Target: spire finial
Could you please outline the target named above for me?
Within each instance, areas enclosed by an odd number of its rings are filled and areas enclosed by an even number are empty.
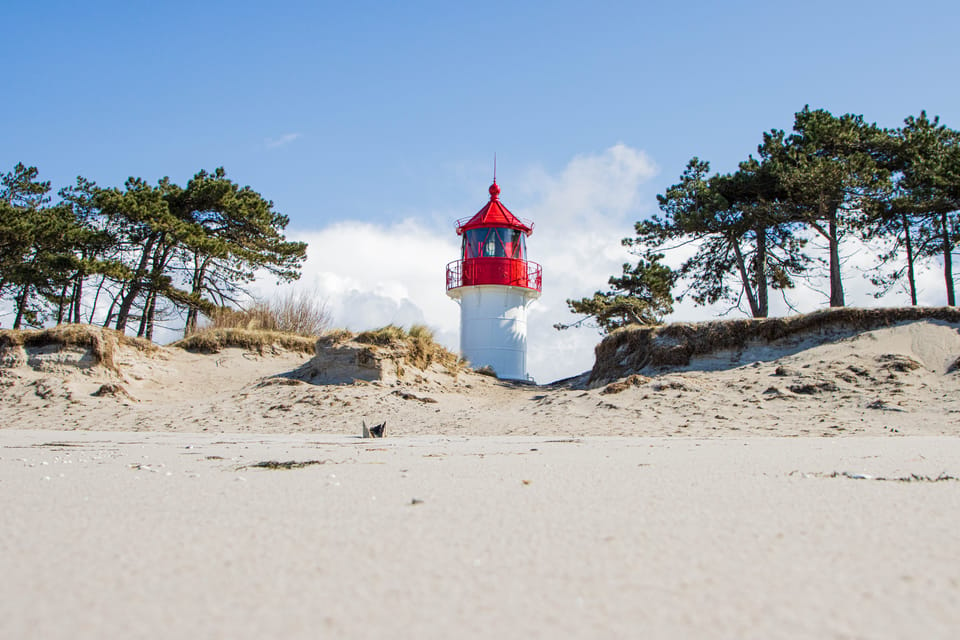
[[[497,200],[500,192],[500,189],[496,182],[496,152],[494,155],[494,171],[493,182],[488,191],[489,191],[492,200]]]

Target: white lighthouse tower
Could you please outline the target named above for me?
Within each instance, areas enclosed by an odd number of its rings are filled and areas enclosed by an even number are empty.
[[[525,238],[532,233],[534,223],[517,218],[499,200],[500,189],[495,179],[489,189],[490,201],[472,217],[457,222],[456,231],[462,238],[461,258],[447,265],[447,294],[459,303],[461,308],[460,333],[461,354],[474,368],[489,367],[502,379],[528,380],[526,355],[527,343],[527,307],[540,296],[542,285],[541,265],[527,260]]]

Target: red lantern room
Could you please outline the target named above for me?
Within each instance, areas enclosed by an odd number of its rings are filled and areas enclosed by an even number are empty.
[[[447,265],[447,290],[452,297],[459,293],[450,290],[468,286],[495,285],[518,287],[540,292],[542,285],[542,271],[540,265],[527,260],[525,237],[532,233],[534,223],[516,218],[499,200],[500,189],[495,180],[489,188],[490,200],[475,216],[457,221],[456,231],[462,238],[461,259]]]

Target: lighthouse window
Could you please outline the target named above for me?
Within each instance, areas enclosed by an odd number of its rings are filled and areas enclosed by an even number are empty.
[[[523,232],[513,229],[499,229],[498,234],[504,246],[504,256],[516,259],[523,259],[525,254],[524,237]]]
[[[464,258],[491,257],[502,257],[518,259],[525,259],[525,239],[522,231],[506,228],[480,228],[468,230],[464,234],[464,243],[463,252]]]

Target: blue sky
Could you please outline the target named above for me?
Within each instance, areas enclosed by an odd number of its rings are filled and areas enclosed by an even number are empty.
[[[530,257],[544,256],[545,286],[542,327],[567,318],[562,300],[601,288],[622,258],[617,241],[631,230],[632,222],[656,211],[655,195],[674,182],[694,154],[727,171],[755,150],[764,130],[789,127],[794,113],[806,104],[838,113],[853,112],[888,127],[923,109],[960,128],[959,50],[955,30],[960,13],[955,2],[707,3],[576,2],[125,3],[6,3],[0,8],[2,76],[0,171],[20,161],[35,166],[59,188],[79,174],[106,186],[120,185],[128,175],[185,181],[198,170],[224,166],[230,178],[259,190],[290,218],[289,234],[315,240],[303,282],[330,299],[344,324],[423,318],[455,345],[457,306],[443,297],[442,268],[457,252],[452,220],[472,214],[484,204],[495,151],[503,200],[516,214],[536,220]],[[597,336],[574,337],[531,333],[531,352],[568,365],[544,367],[538,378],[569,373],[586,363]],[[578,273],[551,278],[572,255],[576,255]],[[416,261],[393,254],[411,243],[420,247]],[[424,298],[434,271],[439,294]],[[345,238],[364,246],[338,253]]]

